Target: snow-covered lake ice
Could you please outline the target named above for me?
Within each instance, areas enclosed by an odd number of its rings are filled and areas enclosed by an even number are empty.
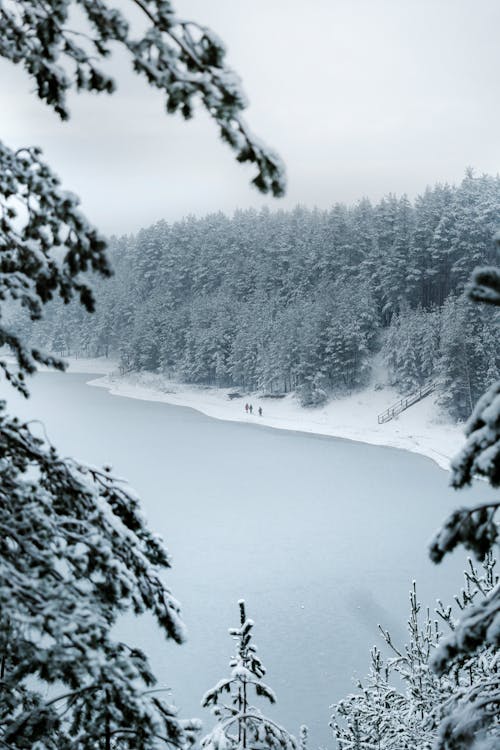
[[[267,683],[277,692],[277,707],[261,706],[296,736],[302,722],[310,726],[311,748],[334,745],[328,726],[331,704],[351,690],[354,676],[363,677],[369,666],[369,648],[380,641],[376,625],[380,622],[404,642],[410,584],[416,578],[420,600],[432,606],[437,596],[446,600],[461,587],[465,556],[462,551],[437,568],[429,562],[425,544],[451,507],[484,498],[489,493],[485,485],[457,494],[448,487],[449,475],[428,459],[396,449],[215,420],[188,408],[111,396],[108,391],[86,386],[91,375],[40,373],[31,382],[32,398],[26,402],[11,391],[6,393],[10,413],[43,420],[52,442],[65,454],[96,464],[110,463],[118,476],[125,476],[142,497],[144,509],[152,527],[163,535],[174,560],[167,582],[181,603],[190,639],[183,647],[164,641],[151,619],[128,619],[119,626],[119,637],[146,650],[161,685],[171,687],[181,716],[199,716],[209,728],[211,715],[199,706],[202,694],[227,673],[233,643],[227,634],[227,627],[238,624],[237,599],[246,598],[248,615],[255,620],[255,641],[267,670]]]

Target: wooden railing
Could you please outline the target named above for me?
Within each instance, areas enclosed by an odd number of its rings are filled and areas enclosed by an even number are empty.
[[[432,393],[436,388],[436,383],[430,383],[429,385],[423,386],[415,393],[407,397],[403,398],[378,415],[378,423],[381,424],[386,423],[413,405]]]

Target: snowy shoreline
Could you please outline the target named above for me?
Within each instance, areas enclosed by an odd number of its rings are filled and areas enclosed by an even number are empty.
[[[268,427],[346,439],[376,445],[402,449],[428,457],[445,470],[449,470],[450,460],[462,446],[464,438],[461,426],[446,421],[440,414],[435,398],[431,396],[418,403],[390,422],[379,425],[376,416],[401,397],[390,387],[369,388],[351,395],[331,400],[325,406],[317,408],[302,408],[292,394],[280,399],[265,398],[258,394],[245,394],[240,398],[229,399],[228,394],[237,389],[187,385],[172,381],[159,374],[143,372],[120,375],[116,372],[116,362],[102,359],[84,360],[70,358],[68,372],[98,374],[99,377],[88,381],[88,385],[106,388],[112,395],[171,404],[194,409],[212,418],[261,425]],[[244,408],[246,401],[253,404],[253,415],[246,414]],[[258,416],[259,405],[263,410],[263,417]]]

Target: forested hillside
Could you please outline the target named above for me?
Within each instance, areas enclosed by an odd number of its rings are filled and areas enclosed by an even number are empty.
[[[88,317],[77,304],[68,307],[54,302],[45,321],[36,324],[31,336],[42,345],[61,355],[92,356],[118,354],[124,370],[160,370],[189,382],[280,392],[298,391],[304,404],[321,403],[329,392],[348,391],[362,386],[368,379],[372,354],[382,347],[392,381],[404,393],[432,379],[440,382],[443,403],[454,417],[466,417],[480,394],[500,375],[500,328],[491,311],[472,306],[463,293],[472,268],[495,262],[493,237],[500,213],[500,179],[487,176],[476,177],[468,170],[460,186],[438,185],[425,191],[412,204],[407,197],[387,196],[374,206],[365,198],[350,208],[340,203],[325,211],[298,207],[291,211],[237,211],[231,219],[221,213],[198,219],[192,216],[171,225],[163,220],[131,237],[111,238],[114,279],[96,285],[97,313]]]

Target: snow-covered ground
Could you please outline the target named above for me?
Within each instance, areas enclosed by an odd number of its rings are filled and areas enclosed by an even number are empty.
[[[450,460],[463,444],[462,427],[449,422],[440,412],[432,395],[415,405],[390,422],[379,425],[376,417],[401,396],[391,387],[371,387],[351,395],[331,400],[326,406],[304,409],[292,395],[279,399],[262,398],[259,394],[245,395],[241,398],[230,399],[228,395],[236,389],[195,386],[171,381],[159,374],[145,373],[118,374],[114,363],[105,359],[86,360],[70,359],[68,371],[101,374],[99,378],[90,381],[90,385],[108,388],[113,395],[160,402],[193,408],[213,418],[263,425],[274,428],[306,432],[404,449],[424,455],[432,459],[443,469],[448,469]],[[253,405],[253,415],[246,414],[244,407],[246,402]],[[262,418],[258,414],[259,405],[263,411]]]

